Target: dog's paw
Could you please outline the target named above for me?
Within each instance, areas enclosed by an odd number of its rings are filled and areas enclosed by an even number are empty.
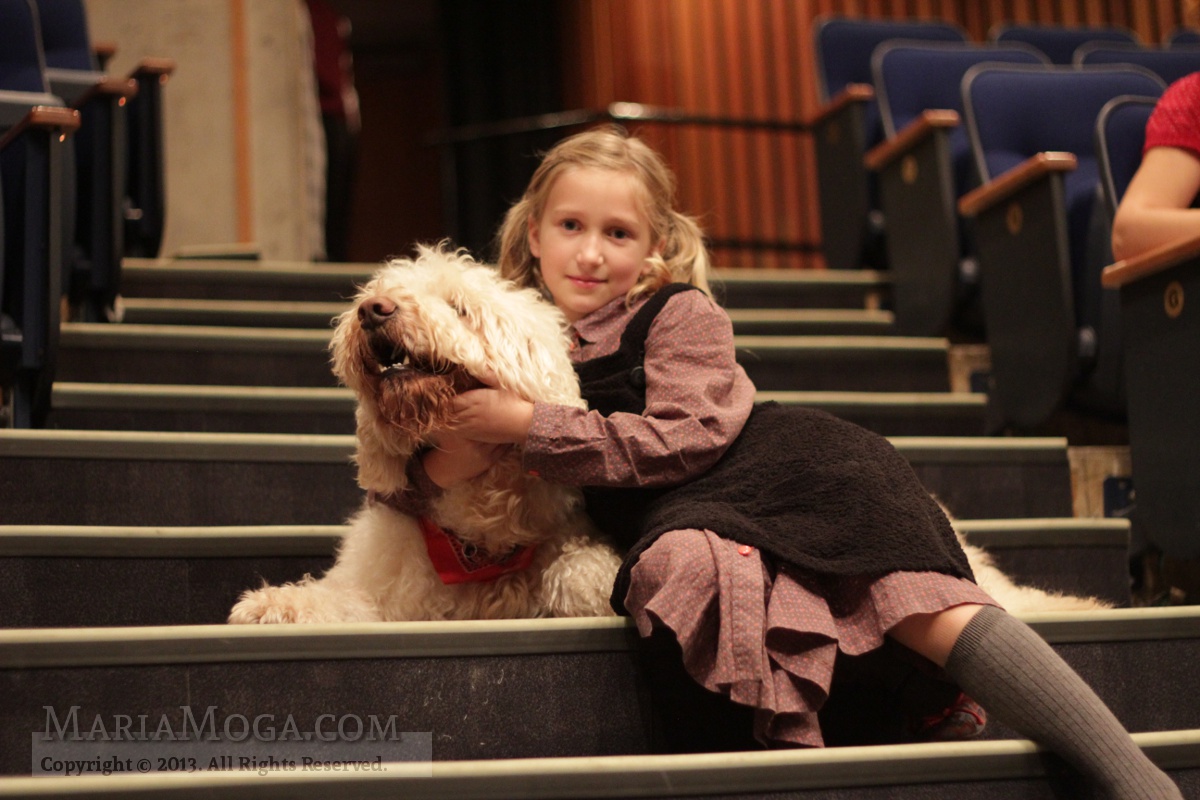
[[[267,587],[262,589],[245,591],[232,609],[228,619],[229,624],[275,624],[305,622],[302,611],[284,597],[277,587]]]

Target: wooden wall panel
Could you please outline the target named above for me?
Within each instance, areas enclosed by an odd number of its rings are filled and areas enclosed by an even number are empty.
[[[818,108],[812,49],[813,20],[824,14],[881,18],[941,18],[960,24],[974,41],[983,41],[995,24],[1007,22],[1129,26],[1147,43],[1158,43],[1180,25],[1200,26],[1195,0],[835,0],[577,0],[572,9],[564,52],[576,54],[580,63],[566,65],[566,74],[580,78],[568,97],[568,106],[597,108],[620,101],[672,107],[696,114],[791,121],[807,120]],[[754,231],[760,236],[802,242],[819,252],[819,224],[812,148],[807,135],[788,133],[748,133],[709,128],[678,128],[649,124],[636,129],[665,155],[679,177],[681,205],[700,219],[714,239],[742,239]],[[717,249],[717,262],[726,266],[822,267],[817,253]]]

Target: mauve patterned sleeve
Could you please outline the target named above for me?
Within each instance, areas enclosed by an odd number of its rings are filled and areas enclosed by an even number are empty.
[[[682,483],[703,473],[716,462],[740,432],[753,404],[755,388],[736,360],[731,323],[726,313],[700,292],[684,292],[670,299],[653,323],[646,344],[646,408],[643,414],[616,413],[606,417],[597,412],[546,404],[536,405],[523,459],[526,469],[552,481],[569,485],[640,486],[664,486]]]

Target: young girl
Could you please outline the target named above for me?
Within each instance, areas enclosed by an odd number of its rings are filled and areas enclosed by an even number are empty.
[[[639,140],[611,128],[571,136],[548,153],[500,231],[500,270],[518,284],[539,287],[564,313],[575,337],[574,357],[589,410],[530,403],[497,389],[479,389],[460,396],[455,436],[424,458],[431,481],[445,486],[483,471],[499,446],[522,444],[525,468],[549,480],[584,487],[590,513],[629,553],[613,589],[613,607],[632,616],[642,636],[669,634],[695,682],[753,709],[755,736],[766,744],[823,745],[817,714],[829,692],[835,662],[888,648],[923,655],[999,719],[1064,756],[1119,798],[1180,798],[1174,784],[1146,758],[1108,709],[1046,643],[978,588],[946,517],[885,439],[820,412],[753,403],[754,387],[735,359],[731,322],[707,292],[707,253],[697,224],[674,210],[674,180],[660,157]]]

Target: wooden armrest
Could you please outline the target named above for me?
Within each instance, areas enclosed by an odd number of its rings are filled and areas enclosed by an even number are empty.
[[[871,101],[874,97],[873,87],[867,84],[849,84],[820,109],[816,113],[809,122],[810,126],[816,126],[842,111],[846,107],[854,103]]]
[[[1102,285],[1106,288],[1118,288],[1132,282],[1172,267],[1182,261],[1200,254],[1200,235],[1195,235],[1166,244],[1135,257],[1119,261],[1105,268],[1102,273]]]
[[[959,114],[953,110],[931,109],[925,111],[917,118],[892,137],[872,148],[865,156],[864,163],[869,170],[878,171],[912,149],[939,128],[953,128],[959,124]]]
[[[93,94],[115,95],[127,100],[136,96],[138,89],[137,83],[131,78],[122,78],[107,76],[97,84],[92,92],[88,96]]]
[[[963,216],[972,217],[987,209],[996,205],[1040,178],[1050,173],[1070,171],[1076,168],[1077,160],[1074,154],[1065,152],[1043,152],[1035,155],[984,185],[967,193],[959,200],[959,211]]]
[[[0,138],[0,148],[7,146],[10,142],[26,130],[35,129],[59,130],[65,133],[72,133],[80,127],[80,115],[77,110],[59,106],[35,106],[30,111],[19,123],[6,130]]]
[[[118,51],[118,45],[114,42],[102,42],[94,41],[91,45],[92,52],[102,64],[113,57]]]
[[[141,75],[158,76],[161,83],[165,81],[174,71],[177,63],[174,59],[159,57],[148,57],[140,60],[138,64],[130,75],[132,77]]]

